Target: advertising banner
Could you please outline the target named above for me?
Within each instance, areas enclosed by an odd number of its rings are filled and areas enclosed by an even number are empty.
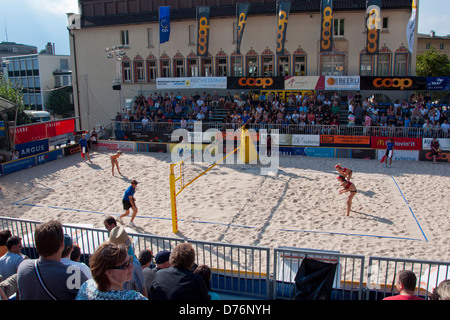
[[[17,149],[19,153],[19,158],[22,158],[34,155],[48,151],[49,151],[49,143],[48,139],[43,139],[41,140],[33,141],[25,143],[23,143],[15,145],[15,149]]]
[[[427,84],[427,90],[434,91],[450,91],[450,77],[428,77],[426,78]]]
[[[320,145],[323,146],[332,146],[341,147],[345,146],[354,147],[369,147],[370,145],[370,137],[366,136],[350,136],[328,135],[321,135],[320,138]]]
[[[238,56],[240,53],[240,48],[244,30],[246,25],[248,13],[251,4],[249,3],[238,3],[237,5],[236,3],[238,13],[237,16],[237,43],[236,50]]]
[[[0,121],[0,137],[5,137],[6,135],[4,121]]]
[[[450,151],[450,139],[445,139],[437,138],[437,142],[438,141],[440,146],[440,150],[445,151]],[[422,143],[422,149],[427,150],[431,150],[431,143],[433,139],[431,138],[423,138]]]
[[[136,151],[139,152],[152,152],[163,153],[167,153],[167,144],[163,143],[153,143],[137,142],[136,145]]]
[[[261,90],[265,89],[282,90],[284,89],[284,76],[279,76],[277,77],[254,77],[256,78],[250,77],[227,77],[227,89],[244,89]]]
[[[336,148],[335,151],[335,157],[338,158],[344,158],[363,159],[375,159],[376,157],[377,150],[370,149],[348,148]]]
[[[320,146],[320,135],[309,135],[293,134],[292,137],[292,145],[295,146]]]
[[[99,140],[97,146],[99,150],[116,151],[120,150],[123,151],[134,151],[134,142],[122,141],[115,141]]]
[[[360,90],[360,76],[326,76],[325,79],[325,90]]]
[[[277,40],[276,53],[277,55],[284,54],[284,47],[285,43],[288,20],[288,19],[291,3],[290,1],[279,1],[278,3],[277,26]]]
[[[394,148],[393,161],[418,161],[419,159],[419,151],[411,150],[395,150]],[[385,150],[378,150],[377,155],[377,159],[381,161],[381,160],[385,154]]]
[[[318,85],[320,78],[325,78],[322,76],[286,76],[284,80],[284,89],[287,90],[319,90]]]
[[[197,44],[197,56],[202,57],[207,57],[208,55],[209,40],[210,18],[210,7],[197,7],[197,17],[198,21],[197,22],[198,28],[197,37],[198,35]]]
[[[63,148],[64,156],[68,156],[74,154],[79,153],[81,152],[81,148],[79,144],[73,144],[75,145],[70,145]]]
[[[17,127],[15,130],[15,144],[20,144],[24,143],[43,139],[47,138],[46,128],[46,124],[44,123],[38,123],[40,124],[35,124]],[[13,136],[14,134],[14,128],[12,128],[11,131],[11,136]]]
[[[422,161],[432,161],[433,159],[433,157],[430,150],[421,150],[419,153],[419,160]],[[450,162],[450,152],[448,151],[441,151],[436,159],[437,159],[438,162]]]
[[[34,157],[28,157],[28,158],[16,160],[2,164],[3,170],[3,174],[9,174],[14,172],[19,171],[36,166],[36,158]]]
[[[227,77],[181,77],[179,78],[157,78],[156,83],[158,89],[220,89],[227,89]]]
[[[416,0],[412,0],[411,16],[407,24],[406,33],[407,40],[408,44],[408,48],[411,53],[413,53],[414,45],[414,36],[416,28],[416,17],[417,9]]]
[[[393,77],[362,76],[360,78],[361,81],[360,86],[360,90],[426,90],[427,84],[426,77],[409,77],[405,76]]]
[[[367,54],[377,55],[379,51],[379,44],[380,32],[382,27],[381,10],[381,0],[368,0],[367,4],[366,13],[368,14],[366,22],[367,32],[366,44]]]
[[[333,41],[333,34],[332,30],[333,26],[333,5],[332,0],[321,0],[321,27],[320,48],[320,52],[327,52],[332,51]]]
[[[420,138],[394,138],[394,151],[397,150],[421,150],[422,148],[422,139]],[[370,147],[374,149],[385,149],[386,147],[386,143],[389,138],[390,137],[371,137],[371,143]]]
[[[62,158],[63,156],[63,151],[62,149],[58,149],[53,151],[52,151],[37,155],[36,157],[36,161],[38,165],[51,161]]]
[[[159,24],[160,44],[161,44],[169,41],[170,35],[170,7],[168,6],[161,6],[163,7],[159,7]]]
[[[73,133],[75,130],[75,119],[69,119],[65,120],[54,121],[46,123],[45,124],[47,134],[47,138],[54,137],[61,135],[63,135],[69,133]]]

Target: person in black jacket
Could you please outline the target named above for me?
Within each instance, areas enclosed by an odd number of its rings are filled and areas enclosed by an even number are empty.
[[[192,268],[195,261],[195,251],[190,243],[183,243],[176,246],[170,254],[170,263],[172,267],[160,270],[156,273],[150,289],[149,298],[152,300],[210,300],[210,295],[208,294],[208,290],[201,276],[192,272]]]

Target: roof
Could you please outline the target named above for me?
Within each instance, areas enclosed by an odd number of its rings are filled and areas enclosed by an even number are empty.
[[[122,14],[103,16],[81,16],[81,24],[82,28],[113,25],[134,24],[145,23],[158,21],[158,11],[145,11],[137,13]],[[320,12],[320,0],[299,0],[291,2],[291,6],[290,13],[313,12]],[[333,11],[342,11],[365,10],[366,6],[366,0],[333,0]],[[267,15],[276,13],[276,1],[271,2],[259,3],[252,3],[249,12],[249,16],[254,15]],[[196,20],[196,8],[191,8],[171,9],[170,14],[171,21],[182,20]],[[236,17],[236,5],[228,5],[226,6],[210,6],[210,17]],[[411,9],[411,0],[382,0],[381,10],[386,9]]]
[[[436,35],[432,36],[429,34],[418,34],[418,38],[422,39],[437,40],[450,40],[450,35],[444,36],[438,36]]]

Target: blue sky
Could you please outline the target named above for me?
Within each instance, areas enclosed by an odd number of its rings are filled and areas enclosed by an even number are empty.
[[[55,43],[56,54],[70,54],[66,13],[71,12],[78,13],[78,0],[0,0],[0,42],[7,41],[23,44],[33,45],[37,47],[39,51],[45,48],[47,42]],[[424,33],[429,34],[430,30],[435,30],[436,35],[445,35],[450,34],[450,0],[419,0],[419,6],[418,29],[420,33]]]

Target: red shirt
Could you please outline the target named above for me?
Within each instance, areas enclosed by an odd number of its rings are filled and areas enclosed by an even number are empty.
[[[415,295],[403,295],[399,294],[401,295],[397,295],[384,298],[383,300],[424,300],[424,299]]]

